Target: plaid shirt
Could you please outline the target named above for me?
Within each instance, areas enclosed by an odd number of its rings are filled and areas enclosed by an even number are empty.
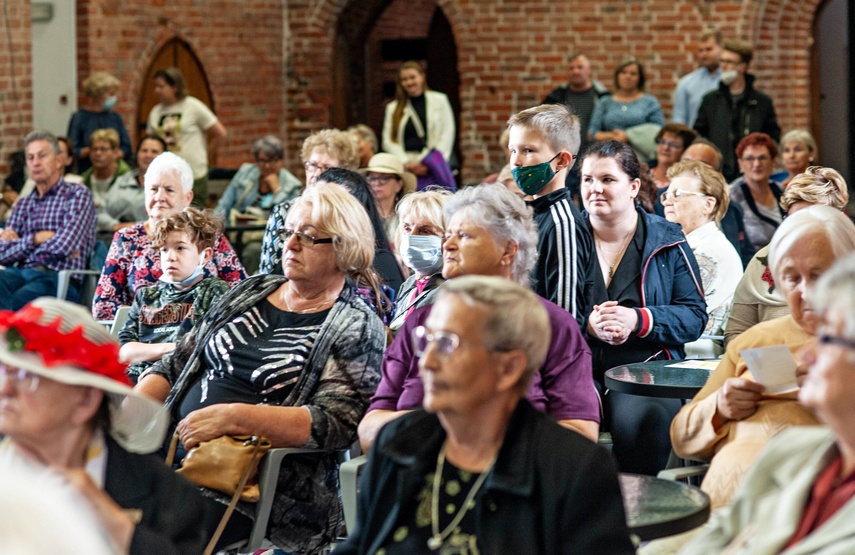
[[[55,271],[66,269],[88,269],[96,238],[95,231],[96,213],[90,190],[82,185],[70,184],[61,179],[40,198],[37,190],[19,200],[6,225],[18,234],[19,239],[0,241],[0,264],[17,266],[27,268],[43,266]],[[53,237],[38,246],[34,241],[35,234],[43,230],[55,231]]]

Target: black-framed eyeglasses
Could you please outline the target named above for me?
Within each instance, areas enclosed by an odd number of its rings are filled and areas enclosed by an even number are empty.
[[[255,159],[256,163],[260,165],[267,164],[273,164],[278,162],[282,160],[282,158],[280,157],[276,157],[274,158],[265,159],[263,158],[257,158]]]
[[[374,183],[379,182],[385,184],[389,182],[394,179],[400,179],[396,175],[388,174],[379,174],[375,175],[370,175],[365,179],[370,183]]]
[[[855,340],[824,334],[819,336],[819,342],[825,345],[832,344],[855,350]]]
[[[4,389],[9,381],[17,388],[24,391],[33,392],[38,388],[39,382],[39,376],[23,368],[16,368],[0,365],[0,389]]]
[[[292,236],[296,236],[299,244],[305,247],[312,247],[318,244],[329,244],[334,242],[335,238],[317,238],[302,232],[290,229],[284,228],[278,231],[279,238],[282,238],[283,243],[288,241]]]

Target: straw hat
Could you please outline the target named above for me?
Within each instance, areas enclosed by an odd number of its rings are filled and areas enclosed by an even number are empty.
[[[111,417],[110,433],[119,444],[130,452],[150,453],[162,446],[169,419],[168,414],[161,404],[133,391],[125,374],[126,365],[118,361],[119,346],[102,324],[97,323],[83,307],[55,298],[43,297],[31,302],[17,312],[0,311],[0,363],[25,369],[41,377],[65,384],[98,388],[105,392],[109,401]]]
[[[413,174],[405,170],[403,162],[399,158],[394,155],[386,153],[377,153],[370,159],[367,167],[360,170],[363,174],[371,173],[392,174],[403,179],[402,195],[408,194],[416,191],[417,183],[417,177]]]

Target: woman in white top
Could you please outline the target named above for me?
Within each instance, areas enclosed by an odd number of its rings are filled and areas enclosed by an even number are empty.
[[[740,255],[719,228],[719,223],[727,210],[729,202],[729,188],[722,175],[702,162],[687,160],[674,165],[666,172],[671,184],[661,197],[665,217],[669,221],[680,224],[700,268],[709,318],[704,335],[722,335],[725,319],[730,309],[734,292],[742,275],[742,265]],[[702,338],[685,345],[687,358],[717,356],[722,353],[721,345],[713,340]]]
[[[450,161],[456,133],[456,127],[453,112],[447,96],[440,92],[428,90],[425,72],[419,63],[412,61],[406,61],[399,67],[396,91],[396,99],[386,105],[382,136],[382,147],[385,152],[395,155],[403,161],[407,170],[421,177],[427,176],[430,169],[421,161],[433,150],[439,151],[446,162]]]
[[[190,165],[193,171],[194,182],[193,191],[194,195],[193,204],[204,210],[208,199],[208,160],[215,157],[217,145],[227,134],[226,129],[213,112],[197,98],[188,95],[184,77],[178,68],[172,67],[155,72],[155,92],[161,102],[154,106],[149,114],[146,133],[160,136],[168,144],[168,150],[184,158]]]

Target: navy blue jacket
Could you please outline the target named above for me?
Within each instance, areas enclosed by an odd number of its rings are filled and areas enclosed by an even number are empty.
[[[684,344],[697,340],[705,328],[708,318],[699,267],[680,226],[653,214],[636,207],[645,228],[645,241],[642,251],[640,305],[635,307],[639,317],[639,327],[624,345],[611,346],[588,336],[595,362],[595,375],[616,365],[631,362],[640,362],[646,359],[682,359],[685,355]],[[590,299],[589,306],[599,303],[601,299]]]

